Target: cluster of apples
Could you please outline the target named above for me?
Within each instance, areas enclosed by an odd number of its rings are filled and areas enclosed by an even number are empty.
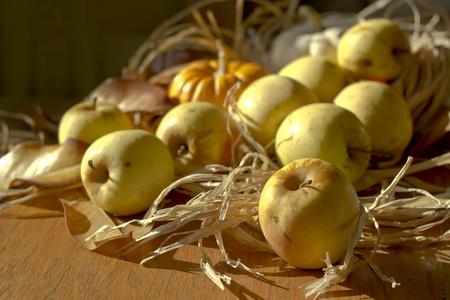
[[[260,196],[259,209],[259,219],[264,236],[276,252],[290,264],[302,268],[321,268],[326,266],[326,256],[331,264],[342,258],[346,253],[360,210],[355,185],[369,167],[381,168],[397,163],[410,142],[413,132],[413,120],[408,106],[402,95],[388,84],[400,74],[410,55],[408,38],[405,32],[389,19],[371,19],[354,25],[344,32],[339,41],[336,51],[337,63],[322,56],[305,56],[298,58],[284,66],[275,74],[258,79],[245,90],[237,103],[242,119],[256,140],[268,149],[272,141],[274,155],[281,169],[268,180]]]
[[[120,216],[127,216],[142,212],[149,208],[158,195],[175,179],[197,170],[209,164],[217,164],[230,165],[233,137],[228,126],[228,117],[224,110],[212,103],[200,101],[183,103],[175,106],[164,115],[155,132],[136,127],[129,115],[110,102],[97,98],[92,98],[81,102],[68,109],[61,118],[58,130],[58,138],[60,145],[71,138],[90,144],[83,157],[81,164],[81,179],[90,199],[108,213]]]
[[[235,63],[234,77],[227,74],[225,66],[220,67],[220,60],[206,63],[210,75],[218,75],[220,80],[204,76],[197,66],[205,67],[205,63],[195,62],[181,71],[168,88],[168,94],[183,99],[167,111],[153,131],[139,129],[130,121],[130,117],[113,103],[94,98],[82,102],[69,109],[62,117],[59,128],[59,143],[72,137],[90,144],[82,160],[81,177],[89,197],[108,213],[123,216],[135,214],[148,209],[160,192],[177,178],[198,170],[209,164],[230,165],[237,131],[230,123],[229,112],[220,105],[225,97],[224,86],[229,89],[237,79],[244,82],[236,95],[237,120],[247,128],[256,142],[268,149],[273,145],[273,156],[281,169],[269,179],[261,195],[259,215],[262,230],[269,243],[289,263],[302,268],[318,268],[324,266],[325,253],[329,254],[333,263],[341,258],[345,251],[359,213],[359,202],[354,186],[368,167],[371,160],[378,166],[397,162],[412,137],[412,120],[406,101],[387,83],[398,76],[409,54],[409,45],[407,35],[392,21],[384,19],[373,19],[352,26],[341,36],[337,49],[337,63],[321,56],[305,56],[290,62],[277,73],[270,73],[266,69],[250,63]],[[203,91],[219,87],[220,92]]]
[[[357,24],[345,31],[337,46],[337,64],[323,56],[303,56],[282,67],[278,73],[260,78],[250,84],[240,97],[237,105],[241,118],[256,141],[270,150],[269,144],[274,140],[274,150],[280,167],[297,158],[315,157],[324,159],[339,167],[349,178],[352,183],[356,183],[372,161],[374,167],[390,166],[398,162],[413,136],[413,120],[405,98],[388,83],[398,77],[410,54],[408,38],[405,32],[389,19],[373,19]]]
[[[81,164],[81,178],[84,186],[91,200],[108,213],[124,216],[138,213],[148,208],[152,202],[166,186],[172,182],[174,174],[173,160],[166,146],[150,132],[142,129],[136,129],[127,114],[118,108],[115,104],[94,98],[79,103],[68,109],[61,118],[58,130],[58,139],[60,144],[64,143],[69,139],[75,139],[85,143],[90,144],[83,156]]]

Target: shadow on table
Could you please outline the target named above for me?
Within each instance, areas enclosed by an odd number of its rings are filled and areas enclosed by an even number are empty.
[[[364,295],[371,299],[406,299],[410,300],[435,299],[445,299],[450,287],[449,275],[450,273],[450,241],[440,241],[439,243],[421,247],[414,247],[410,245],[405,247],[398,246],[378,251],[373,258],[373,264],[378,267],[383,275],[392,278],[401,285],[393,287],[391,283],[380,279],[370,267],[366,264],[350,273],[347,279],[338,285],[347,288],[344,290],[332,290],[323,294],[320,298],[327,299],[343,298],[358,295]]]
[[[392,247],[379,250],[373,258],[373,264],[378,267],[383,275],[394,278],[400,285],[393,288],[389,282],[381,280],[369,266],[365,264],[351,272],[347,279],[320,296],[322,299],[341,298],[356,296],[366,297],[370,299],[444,299],[449,288],[450,260],[450,241],[445,241],[421,247],[416,244]],[[325,273],[321,270],[302,270],[288,265],[282,259],[271,253],[255,252],[248,246],[236,243],[234,239],[224,235],[224,242],[228,257],[233,260],[238,260],[253,271],[263,273],[262,278],[240,268],[235,268],[225,263],[213,237],[205,238],[203,242],[203,249],[208,255],[217,271],[232,278],[230,285],[224,285],[227,290],[240,299],[265,299],[254,290],[247,285],[247,277],[266,283],[272,288],[290,290],[295,283],[295,278],[299,278],[297,289],[303,283],[312,281],[321,278]],[[201,253],[197,248],[197,244],[191,244],[161,255],[144,264],[144,267],[173,270],[182,272],[203,274],[200,267]],[[99,247],[95,252],[120,259],[138,263],[149,253],[153,251],[166,242],[165,236],[144,244],[127,253],[111,249],[128,250],[133,240],[129,238],[116,240],[114,247]],[[293,283],[287,286],[281,278],[290,278],[294,279]],[[362,253],[369,254],[370,250],[356,249]],[[298,295],[303,295],[300,289]]]

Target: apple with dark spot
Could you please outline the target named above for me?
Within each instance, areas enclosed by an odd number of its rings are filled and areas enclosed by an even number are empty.
[[[272,175],[266,183],[261,193],[258,212],[261,229],[267,241],[279,256],[291,265],[304,269],[314,269],[326,267],[325,260],[328,252],[332,264],[336,262],[345,256],[352,232],[355,227],[359,214],[359,202],[357,194],[352,184],[341,170],[329,162],[314,158],[305,158],[291,162]]]

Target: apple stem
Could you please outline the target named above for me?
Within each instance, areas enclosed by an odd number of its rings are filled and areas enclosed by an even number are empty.
[[[308,180],[304,182],[303,182],[299,185],[299,189],[308,185],[311,185],[312,184],[312,180]]]
[[[108,172],[104,172],[95,167],[92,160],[88,160],[88,164],[90,168],[91,168],[95,171],[108,176]]]
[[[183,156],[189,153],[187,145],[183,144],[177,149],[177,153],[179,156]]]

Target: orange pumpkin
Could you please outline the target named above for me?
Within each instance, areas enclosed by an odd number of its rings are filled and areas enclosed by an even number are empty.
[[[268,70],[261,66],[253,63],[241,61],[230,61],[226,63],[223,71],[221,71],[220,63],[218,59],[210,60],[197,60],[190,63],[179,71],[179,73],[174,77],[169,86],[168,91],[168,96],[177,103],[200,101],[210,102],[215,104],[224,109],[226,109],[224,102],[226,98],[228,90],[237,82],[241,82],[241,86],[236,92],[236,99],[238,99],[240,93],[253,81],[263,76],[270,74]]]

